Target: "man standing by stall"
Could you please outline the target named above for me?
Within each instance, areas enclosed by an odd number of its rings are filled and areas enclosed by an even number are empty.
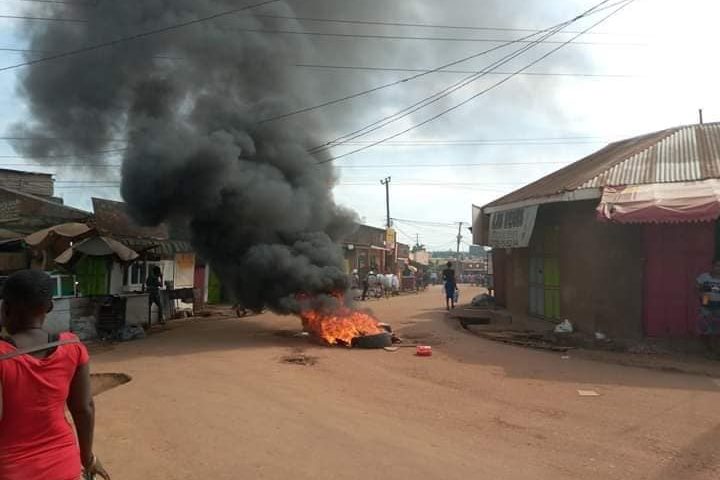
[[[149,312],[148,324],[152,325],[152,305],[155,304],[158,308],[158,320],[161,325],[165,325],[165,321],[163,313],[163,307],[160,289],[163,283],[162,272],[158,266],[153,266],[146,281],[146,289],[149,294],[149,302],[148,306]]]

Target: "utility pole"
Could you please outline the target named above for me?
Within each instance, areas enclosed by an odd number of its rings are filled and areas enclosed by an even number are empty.
[[[459,222],[458,234],[457,239],[457,257],[458,263],[460,260],[460,251],[462,238],[462,230],[463,222]]]
[[[418,250],[420,247],[419,238],[419,234],[416,234],[416,246]]]
[[[379,182],[386,187],[386,207],[387,223],[386,225],[388,229],[392,226],[391,222],[390,211],[389,186],[391,181],[391,177],[387,177]]]

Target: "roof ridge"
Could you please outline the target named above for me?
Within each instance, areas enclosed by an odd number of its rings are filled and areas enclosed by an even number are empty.
[[[686,129],[701,125],[697,124],[678,127],[673,127],[665,130],[661,130],[647,135],[645,136],[651,136],[666,133],[660,138],[653,138],[653,142],[635,151],[631,151],[626,154],[621,156],[618,160],[612,162],[608,165],[600,172],[579,183],[575,188],[578,188],[597,179],[611,170],[647,152],[652,149],[657,147],[657,145],[671,137],[677,135]],[[632,141],[641,137],[633,137],[624,141]]]
[[[499,198],[485,205],[485,207],[493,207],[530,199],[550,196],[566,192],[589,188],[599,188],[604,181],[602,176],[628,161],[642,157],[651,157],[652,149],[674,137],[686,132],[696,138],[698,132],[712,132],[720,128],[720,122],[681,125],[631,137],[613,142],[592,153],[521,188]],[[677,154],[679,159],[674,161],[687,162],[687,154]],[[713,140],[713,152],[719,148],[720,140]],[[669,153],[663,153],[663,159]],[[645,164],[639,168],[648,168]]]

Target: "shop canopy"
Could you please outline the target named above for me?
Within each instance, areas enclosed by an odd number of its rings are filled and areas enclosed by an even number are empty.
[[[72,246],[55,259],[56,264],[66,265],[82,256],[95,256],[97,257],[110,256],[117,258],[120,262],[126,263],[131,262],[139,257],[138,253],[127,247],[115,240],[107,237],[98,236],[86,239]]]
[[[32,247],[41,248],[45,248],[52,244],[57,240],[61,239],[67,241],[76,240],[80,238],[85,238],[93,233],[93,229],[82,223],[65,223],[41,230],[25,237],[25,242]]]
[[[637,185],[618,187],[604,187],[601,202],[597,209],[598,217],[602,220],[620,223],[671,223],[713,221],[720,217],[720,179],[710,179],[705,181],[664,183]]]

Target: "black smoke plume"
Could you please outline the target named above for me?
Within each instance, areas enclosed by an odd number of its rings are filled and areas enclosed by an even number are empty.
[[[318,143],[316,122],[308,121],[301,126],[261,121],[300,106],[290,92],[298,91],[287,71],[288,54],[313,50],[296,38],[263,35],[242,30],[276,28],[271,19],[257,18],[249,12],[96,52],[39,64],[21,73],[21,91],[28,104],[33,119],[14,128],[22,136],[47,137],[55,140],[16,146],[23,153],[37,157],[60,153],[88,154],[109,148],[109,139],[126,138],[121,192],[133,217],[142,224],[153,225],[163,222],[188,225],[194,247],[219,275],[226,290],[248,308],[268,307],[282,313],[298,312],[298,293],[319,295],[346,290],[347,282],[339,240],[354,227],[354,214],[336,205],[331,192],[336,179],[332,166],[320,164],[306,149]],[[31,50],[66,50],[238,7],[238,1],[158,0],[101,0],[95,7],[83,9],[87,24],[34,27],[29,36]],[[292,16],[290,8],[281,5],[273,12]],[[44,14],[63,16],[50,9]]]

